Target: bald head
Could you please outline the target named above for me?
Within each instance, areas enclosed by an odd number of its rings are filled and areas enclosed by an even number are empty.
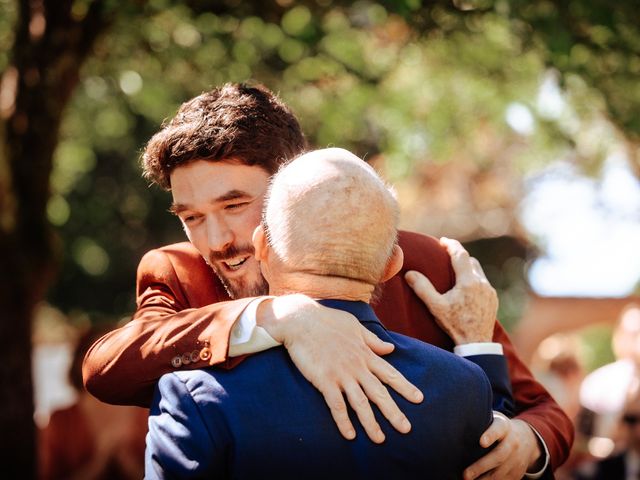
[[[329,277],[337,277],[373,285],[380,281],[395,244],[398,215],[397,203],[393,194],[372,168],[361,159],[344,149],[333,148],[310,152],[300,156],[280,170],[273,178],[266,202],[263,221],[270,246],[275,258],[284,270]]]

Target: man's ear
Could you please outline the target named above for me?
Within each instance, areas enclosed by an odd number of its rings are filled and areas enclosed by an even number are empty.
[[[400,246],[396,244],[394,245],[392,253],[386,265],[381,282],[385,282],[391,278],[399,272],[403,266],[404,256],[403,252]]]
[[[254,255],[257,260],[260,261],[264,260],[266,258],[267,250],[268,246],[267,245],[266,236],[263,228],[261,224],[255,228],[252,236],[252,240],[254,248]]]

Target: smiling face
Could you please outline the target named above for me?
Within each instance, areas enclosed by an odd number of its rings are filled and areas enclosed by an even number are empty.
[[[270,175],[260,167],[245,165],[235,160],[217,161],[197,160],[186,165],[175,168],[170,176],[173,203],[171,210],[180,218],[189,239],[218,276],[232,298],[239,298],[267,294],[268,287],[260,272],[259,264],[253,255],[252,236],[254,229],[260,222],[264,196]]]

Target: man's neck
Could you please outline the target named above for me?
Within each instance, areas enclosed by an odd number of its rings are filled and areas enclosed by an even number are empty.
[[[315,275],[301,274],[303,275],[288,275],[270,283],[269,293],[276,296],[297,293],[301,293],[315,299],[337,299],[353,301],[362,301],[366,303],[370,302],[373,291],[375,287],[369,284],[355,280],[337,277],[330,277]]]

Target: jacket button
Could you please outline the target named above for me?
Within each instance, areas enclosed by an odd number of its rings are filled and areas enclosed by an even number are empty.
[[[191,357],[190,353],[184,353],[181,358],[182,364],[185,365],[189,365],[191,362]]]
[[[208,361],[211,357],[211,350],[207,347],[205,347],[200,351],[199,356],[202,361]]]
[[[174,356],[171,361],[171,365],[175,368],[180,368],[182,365],[182,360],[181,356]]]
[[[200,359],[200,352],[197,350],[195,350],[191,352],[190,357],[191,362],[194,363],[198,362]]]

